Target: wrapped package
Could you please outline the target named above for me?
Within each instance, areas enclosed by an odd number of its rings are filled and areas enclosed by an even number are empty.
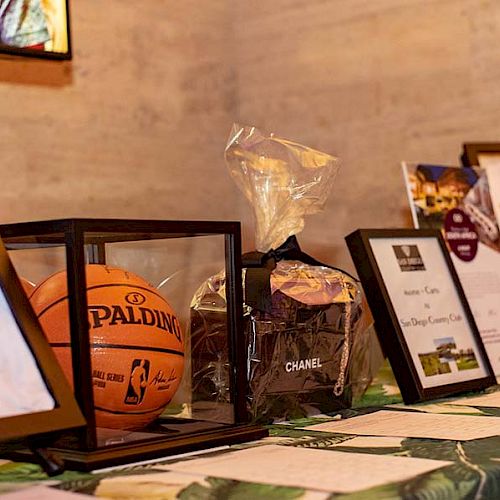
[[[256,229],[256,251],[243,255],[244,312],[245,336],[247,349],[248,407],[255,421],[271,421],[331,412],[351,405],[353,397],[361,395],[369,384],[375,371],[372,351],[377,342],[359,283],[355,278],[339,269],[323,264],[301,250],[296,235],[303,229],[305,216],[320,211],[324,205],[339,167],[337,158],[271,135],[265,136],[257,128],[234,125],[225,152],[226,162],[231,175],[254,209]],[[191,321],[193,393],[222,402],[229,396],[229,371],[227,359],[222,359],[220,342],[225,336],[225,275],[222,271],[201,285],[191,302]]]

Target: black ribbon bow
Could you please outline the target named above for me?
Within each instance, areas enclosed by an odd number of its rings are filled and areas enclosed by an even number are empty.
[[[336,270],[345,274],[350,277],[353,281],[358,282],[358,280],[350,274],[338,268],[320,262],[301,250],[296,236],[292,235],[281,245],[276,249],[272,249],[265,253],[256,251],[246,253],[242,255],[242,261],[243,267],[247,269],[244,288],[245,290],[245,303],[251,307],[266,312],[271,312],[272,308],[271,289],[270,280],[271,274],[280,260],[296,260],[312,266],[321,266]]]
[[[297,260],[309,265],[330,267],[318,261],[301,250],[296,236],[292,235],[281,245],[276,249],[272,249],[265,253],[256,251],[243,254],[242,259],[243,268],[247,268],[245,280],[245,303],[255,309],[271,313],[272,305],[270,280],[271,272],[276,268],[276,263],[282,260]]]

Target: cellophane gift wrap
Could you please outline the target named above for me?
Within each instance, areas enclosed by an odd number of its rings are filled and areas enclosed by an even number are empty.
[[[372,352],[378,348],[369,313],[358,281],[347,273],[319,262],[301,250],[296,235],[303,229],[305,216],[320,211],[326,200],[339,167],[338,160],[332,156],[272,135],[265,135],[255,127],[234,125],[225,152],[226,163],[232,177],[253,207],[256,227],[256,251],[243,255],[244,319],[247,355],[248,407],[254,420],[267,422],[335,411],[350,406],[354,397],[359,396],[365,391],[378,367],[379,360]],[[229,397],[229,366],[220,343],[226,339],[225,276],[223,270],[202,284],[192,299],[191,309],[192,369],[193,393],[217,401],[226,401]]]

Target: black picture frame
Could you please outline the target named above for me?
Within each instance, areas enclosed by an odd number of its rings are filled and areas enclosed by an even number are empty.
[[[500,143],[490,142],[486,142],[484,143],[463,143],[463,151],[461,157],[461,162],[464,167],[482,167],[480,160],[481,155],[494,155],[499,157],[499,166],[500,164]]]
[[[404,402],[408,404],[447,396],[461,392],[480,390],[495,384],[496,380],[464,293],[440,231],[431,229],[360,229],[346,236],[347,244],[366,294],[367,300],[375,320],[375,327],[383,350],[388,358],[399,386]],[[467,350],[457,349],[457,345],[437,344],[441,341],[455,340],[449,337],[432,339],[435,347],[435,352],[413,353],[409,345],[408,336],[402,328],[410,328],[401,318],[393,302],[387,282],[388,276],[380,269],[371,241],[378,239],[393,239],[395,243],[404,240],[412,241],[418,239],[424,238],[435,241],[443,258],[451,282],[457,292],[458,304],[462,308],[464,320],[470,331],[471,339],[468,349],[485,376],[452,382],[454,371],[449,366],[458,367],[458,360],[463,363],[456,373],[467,370],[464,357],[454,358],[452,363],[442,363],[443,348],[447,349],[446,356],[461,356]],[[399,266],[401,272],[411,270],[425,270],[417,268],[402,268],[396,250],[397,245],[393,245],[394,260]],[[451,370],[445,374],[442,386],[436,383],[441,379],[430,379],[436,375],[443,378],[445,368]],[[415,275],[408,274],[404,279],[416,280]],[[432,368],[436,373],[424,371],[429,369],[428,363],[432,363]],[[405,297],[397,300],[416,300],[412,297],[407,298],[405,289]],[[424,262],[424,259],[413,261],[407,260],[406,262]],[[421,363],[417,369],[416,357]]]
[[[50,440],[52,436],[55,438],[64,431],[85,426],[86,423],[70,388],[53,352],[48,343],[11,262],[3,243],[0,238],[0,292],[5,298],[22,338],[30,350],[47,389],[54,401],[54,408],[50,410],[0,417],[0,442],[21,441],[29,444],[36,441]],[[7,353],[7,346],[3,345],[4,353]],[[2,400],[0,394],[0,406]]]
[[[72,49],[70,23],[70,9],[69,0],[11,0],[11,2],[5,2],[0,8],[0,55],[19,56],[41,59],[72,60]]]

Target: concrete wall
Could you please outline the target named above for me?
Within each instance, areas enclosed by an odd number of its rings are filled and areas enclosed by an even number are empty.
[[[456,163],[464,140],[499,140],[500,4],[494,0],[272,0],[195,2],[99,0],[71,1],[74,56],[72,63],[0,59],[0,137],[2,184],[0,199],[0,222],[71,216],[163,218],[243,219],[246,249],[252,246],[252,221],[247,207],[226,173],[222,153],[231,122],[238,121],[263,127],[278,134],[340,156],[343,166],[324,213],[309,218],[301,238],[303,249],[330,263],[353,269],[342,237],[358,227],[397,227],[411,224],[399,164],[400,160]]]
[[[231,12],[225,0],[210,1],[210,8],[199,8],[196,1],[175,2],[149,0],[138,3],[120,0],[71,1],[74,60],[66,63],[28,60],[0,60],[0,146],[2,153],[1,168],[4,175],[4,189],[0,199],[0,220],[5,221],[74,216],[160,218],[236,218],[237,195],[225,173],[222,157],[224,141],[234,114],[234,68],[232,58],[227,57],[227,48],[232,29]]]
[[[392,227],[412,225],[399,163],[404,160],[457,164],[463,141],[485,140],[500,141],[500,122],[498,115],[500,96],[499,76],[500,72],[500,3],[487,0],[336,0],[324,1],[258,0],[239,4],[236,35],[239,52],[238,77],[239,120],[270,128],[285,136],[335,154],[341,158],[343,166],[324,213],[309,218],[302,236],[303,246],[325,261],[351,269],[351,263],[343,242],[343,236],[359,227]]]

